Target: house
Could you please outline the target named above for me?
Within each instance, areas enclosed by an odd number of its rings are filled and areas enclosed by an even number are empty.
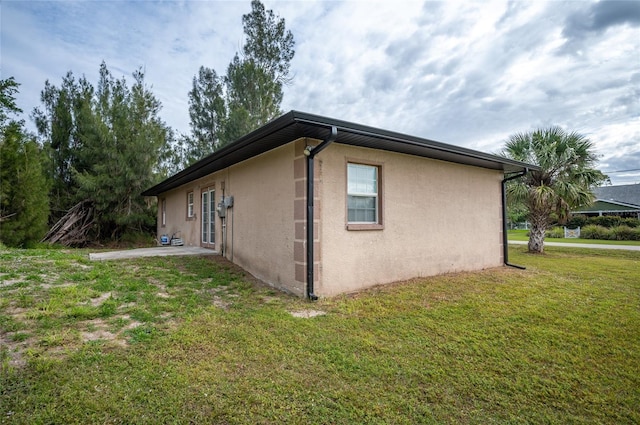
[[[627,185],[609,186],[598,187],[593,190],[596,199],[591,205],[572,212],[574,214],[582,214],[588,216],[593,216],[614,215],[624,217],[631,217],[640,219],[640,184],[631,184]]]
[[[213,249],[268,284],[310,299],[355,291],[375,285],[417,277],[496,267],[507,262],[504,198],[504,182],[538,167],[468,149],[326,117],[291,111],[197,162],[142,193],[158,198],[158,235],[179,235],[185,245],[197,245]]]

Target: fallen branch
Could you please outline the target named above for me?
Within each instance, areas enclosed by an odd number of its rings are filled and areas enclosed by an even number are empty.
[[[16,215],[18,213],[14,213],[1,217],[0,218],[0,222],[1,222],[5,221],[11,217]]]
[[[42,240],[42,242],[46,242],[52,244],[60,244],[66,246],[78,246],[85,245],[88,241],[88,234],[94,224],[94,210],[90,201],[82,201],[73,207],[56,223],[52,227]]]

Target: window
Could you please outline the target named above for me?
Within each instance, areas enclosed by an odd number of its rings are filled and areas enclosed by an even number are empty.
[[[161,206],[161,224],[163,227],[166,226],[166,199],[162,199]]]
[[[192,219],[194,216],[194,194],[193,192],[189,192],[188,194],[187,192],[187,219]]]
[[[380,206],[381,204],[379,195],[380,191],[380,166],[355,163],[347,163],[347,219],[348,229],[356,230],[359,229],[380,229],[382,224]]]

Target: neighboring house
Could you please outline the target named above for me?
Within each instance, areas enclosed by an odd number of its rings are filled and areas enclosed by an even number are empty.
[[[631,185],[606,186],[595,188],[593,192],[596,198],[593,204],[572,212],[575,214],[582,214],[588,216],[592,216],[615,215],[623,217],[629,217],[640,218],[640,184],[629,184]]]
[[[266,283],[301,296],[330,296],[390,282],[431,275],[496,267],[507,262],[504,198],[505,174],[513,178],[538,167],[464,148],[320,116],[291,111],[142,193],[158,197],[158,235],[179,235],[185,245],[197,245],[213,249]]]

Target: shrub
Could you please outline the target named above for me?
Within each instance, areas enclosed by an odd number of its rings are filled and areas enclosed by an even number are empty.
[[[618,226],[610,229],[611,236],[610,234],[612,240],[617,240],[621,241],[630,240],[635,240],[634,233],[635,233],[633,228],[626,226]]]
[[[640,219],[629,217],[630,218],[626,218],[622,219],[622,225],[625,225],[629,227],[636,228],[640,227]]]
[[[564,229],[561,227],[554,227],[550,229],[548,229],[545,233],[545,237],[548,238],[563,238],[564,236]]]
[[[608,239],[609,233],[608,229],[602,226],[590,224],[581,228],[581,237],[587,239],[604,239],[604,240]]]
[[[640,240],[640,227],[618,226],[607,229],[606,227],[594,225],[587,225],[581,229],[581,237],[587,239],[614,240],[624,241],[627,240]]]
[[[602,216],[590,217],[588,220],[588,224],[591,224],[601,226],[607,228],[615,227],[620,225],[622,219],[621,217],[612,215],[613,216]]]
[[[586,225],[589,218],[583,215],[572,215],[567,222],[566,226],[570,228],[582,227]]]

